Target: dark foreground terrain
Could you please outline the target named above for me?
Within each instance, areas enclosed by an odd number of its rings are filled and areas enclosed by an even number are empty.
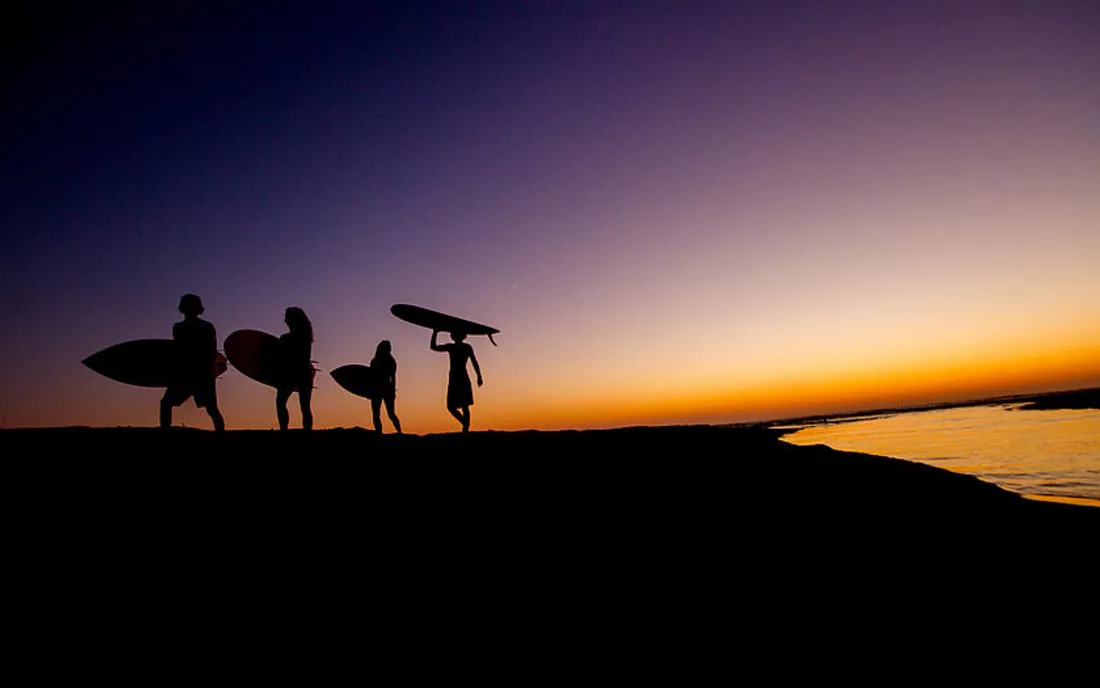
[[[363,431],[208,433],[194,430],[76,429],[5,431],[0,434],[4,462],[33,476],[35,679],[59,685],[272,685],[638,684],[996,684],[1037,680],[1048,686],[1096,679],[1098,509],[1026,501],[978,480],[910,462],[783,444],[765,429],[686,427],[606,431],[379,438]]]
[[[1022,410],[1049,410],[1072,409],[1100,409],[1100,388],[1085,389],[1041,395],[1020,408]]]

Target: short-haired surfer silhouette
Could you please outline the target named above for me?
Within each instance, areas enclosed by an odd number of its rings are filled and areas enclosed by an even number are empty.
[[[450,333],[453,343],[440,345],[437,342],[438,330],[433,330],[430,345],[431,350],[448,353],[450,363],[447,394],[447,409],[462,425],[462,432],[468,432],[470,424],[470,406],[474,404],[472,388],[466,367],[467,361],[471,362],[477,375],[477,383],[479,387],[483,384],[482,374],[472,346],[464,342],[466,334],[460,331]]]
[[[173,372],[173,377],[160,402],[160,426],[166,428],[171,426],[173,409],[193,397],[197,407],[205,409],[213,422],[215,431],[223,431],[225,427],[224,419],[217,405],[215,364],[217,353],[217,334],[213,324],[198,317],[205,311],[200,297],[191,293],[181,296],[178,309],[184,316],[183,320],[173,325],[172,334],[177,350],[177,364]]]
[[[374,387],[373,393],[370,399],[374,429],[377,433],[382,434],[381,408],[384,403],[388,416],[397,434],[402,434],[400,422],[395,412],[397,362],[392,354],[391,343],[387,340],[383,340],[377,345],[374,357],[369,364],[372,372]]]
[[[286,405],[291,394],[297,391],[302,418],[302,429],[311,430],[314,423],[310,405],[315,371],[311,357],[312,344],[314,340],[311,322],[301,308],[292,306],[286,309],[284,321],[289,331],[279,337],[282,348],[283,363],[281,373],[282,379],[277,386],[276,409],[280,429],[285,430],[289,428],[289,413]]]

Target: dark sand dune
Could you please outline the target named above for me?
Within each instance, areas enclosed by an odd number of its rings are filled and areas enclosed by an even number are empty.
[[[64,685],[262,685],[454,685],[487,680],[509,684],[753,684],[989,684],[1035,678],[1050,686],[1085,680],[1096,669],[1094,620],[1099,510],[1026,501],[983,482],[916,463],[784,444],[764,429],[685,427],[582,432],[514,433],[380,438],[363,431],[208,433],[188,430],[88,429],[5,431],[0,438],[8,462],[31,462],[34,486],[36,656],[39,670]]]

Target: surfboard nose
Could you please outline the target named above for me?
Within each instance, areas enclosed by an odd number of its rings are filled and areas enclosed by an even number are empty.
[[[97,354],[92,354],[82,359],[81,363],[88,368],[97,373],[101,372],[97,366]]]

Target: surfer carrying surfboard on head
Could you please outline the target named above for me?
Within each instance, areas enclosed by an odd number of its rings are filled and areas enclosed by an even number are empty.
[[[200,297],[194,294],[186,294],[181,297],[178,308],[185,320],[175,323],[172,331],[176,349],[177,363],[171,380],[160,402],[160,427],[165,428],[172,426],[172,410],[193,396],[197,407],[205,409],[213,422],[215,431],[224,431],[225,423],[217,404],[215,379],[216,375],[217,339],[216,330],[213,324],[198,317],[205,311]]]
[[[433,329],[430,345],[431,350],[448,353],[450,362],[447,396],[447,409],[462,425],[462,433],[469,432],[470,414],[469,406],[473,405],[473,393],[466,366],[467,361],[471,362],[477,375],[477,383],[479,387],[483,384],[482,374],[472,346],[464,342],[467,333],[460,331],[451,331],[451,337],[454,343],[440,345],[436,342],[439,330]]]
[[[312,430],[313,418],[310,405],[315,371],[311,359],[311,352],[313,340],[313,329],[310,321],[302,309],[294,306],[286,308],[284,320],[289,331],[279,337],[283,355],[281,379],[277,386],[276,409],[280,429],[285,430],[289,428],[289,413],[286,405],[291,394],[297,391],[302,417],[302,429]]]
[[[396,384],[396,377],[397,365],[392,353],[391,343],[387,340],[383,340],[376,346],[376,352],[369,366],[373,379],[373,389],[370,399],[372,412],[373,426],[377,433],[382,434],[381,409],[384,403],[389,418],[397,434],[402,434],[400,422],[395,412]]]

